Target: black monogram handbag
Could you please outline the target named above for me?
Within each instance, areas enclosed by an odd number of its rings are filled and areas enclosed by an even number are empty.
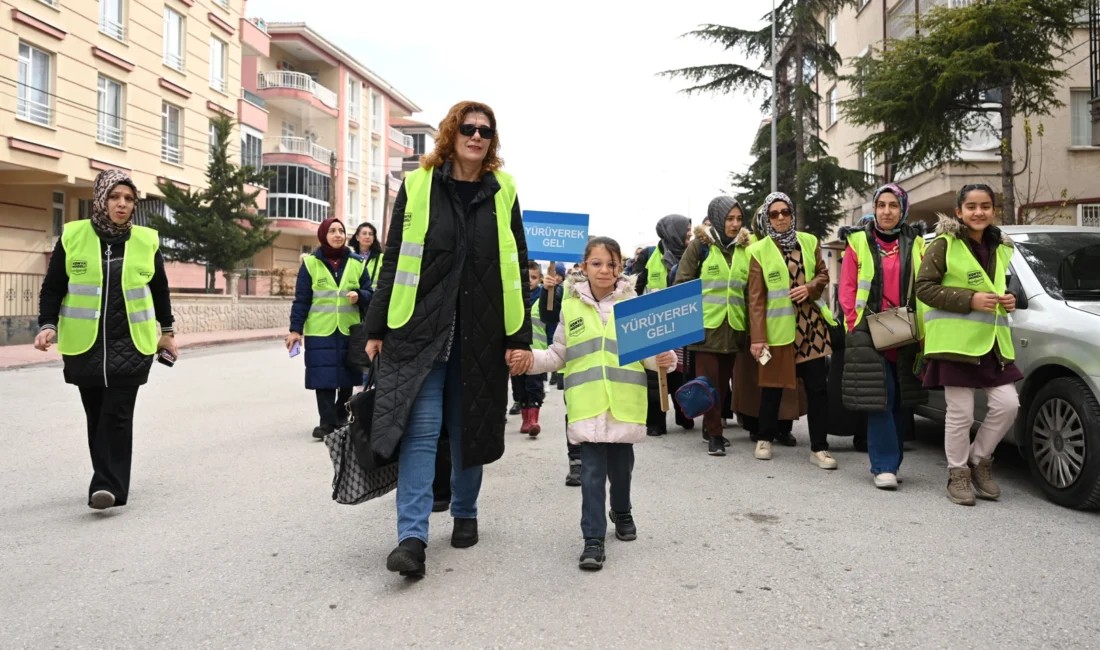
[[[334,469],[334,477],[332,485],[332,499],[341,504],[356,505],[389,493],[397,487],[398,465],[397,458],[387,459],[374,454],[371,448],[370,440],[375,394],[374,373],[368,369],[366,385],[363,391],[356,393],[346,405],[349,417],[348,424],[325,437]]]

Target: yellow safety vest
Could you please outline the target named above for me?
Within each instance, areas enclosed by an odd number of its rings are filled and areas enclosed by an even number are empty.
[[[372,286],[377,288],[378,275],[384,256],[383,252],[378,254],[379,255],[370,258],[367,263],[367,270],[369,274]]]
[[[541,311],[537,302],[531,306],[532,338],[532,349],[539,350],[544,350],[548,349],[548,344],[547,333],[545,325],[541,318]]]
[[[862,320],[874,279],[875,271],[866,231],[857,231],[849,236],[848,243],[857,257],[858,263],[858,274],[855,310],[856,315],[855,324],[858,325]],[[918,236],[913,240],[912,261],[913,272],[911,282],[915,282],[925,250],[925,243],[923,238]],[[919,328],[923,337],[923,321],[918,317]],[[920,306],[918,302],[918,312],[923,313]]]
[[[109,279],[102,276],[100,241],[89,220],[81,220],[65,224],[61,240],[66,257],[67,292],[62,301],[58,326],[58,351],[64,355],[77,355],[88,351],[94,345],[100,321],[101,296],[109,289]],[[149,227],[133,226],[123,254],[122,285],[131,337],[138,351],[145,355],[156,354],[158,332],[152,298],[148,285],[154,273],[155,255],[160,245],[158,233]]]
[[[595,308],[578,298],[567,298],[562,302],[560,327],[566,327],[566,363],[564,377],[567,418],[570,423],[595,417],[609,410],[616,419],[622,422],[645,424],[647,412],[647,381],[644,368],[640,361],[623,366],[618,364],[618,353],[613,314],[605,326]]]
[[[305,266],[311,277],[312,285],[312,303],[303,330],[304,336],[329,336],[338,329],[343,335],[348,335],[351,326],[360,323],[360,313],[358,305],[352,305],[348,299],[347,294],[360,288],[360,280],[365,267],[363,261],[349,256],[339,286],[335,285],[332,272],[326,263],[311,254],[305,260]]]
[[[407,199],[406,210],[404,217],[402,241],[387,316],[388,327],[394,329],[404,326],[410,320],[414,308],[430,214],[430,199],[432,180],[432,168],[422,168],[409,173],[404,181]],[[519,330],[524,320],[525,309],[523,304],[517,244],[511,229],[511,217],[516,198],[516,183],[511,175],[498,171],[494,173],[500,186],[494,197],[503,295],[505,333],[510,336]]]
[[[1015,358],[1008,313],[999,303],[994,314],[975,310],[964,314],[929,308],[924,316],[926,332],[925,354],[956,354],[974,357],[979,357],[991,351],[995,341],[1003,358],[1010,360]],[[942,235],[936,239],[945,239],[947,243],[947,270],[942,281],[942,286],[1004,295],[1006,287],[1006,272],[1013,253],[1012,246],[998,245],[995,278],[990,278],[973,254],[965,241],[953,236]]]
[[[791,283],[790,274],[784,256],[771,237],[766,237],[749,247],[749,252],[761,267],[764,277],[767,290],[766,316],[767,328],[767,341],[770,346],[780,346],[794,343],[796,336],[796,308],[790,297]],[[807,277],[812,277],[816,262],[817,238],[808,233],[798,232],[797,236],[801,249]],[[817,299],[814,304],[829,325],[835,326],[836,322],[830,309],[822,299]]]
[[[700,274],[703,290],[703,307],[704,325],[706,329],[716,329],[726,320],[735,331],[746,331],[746,312],[745,293],[749,270],[749,255],[746,248],[735,245],[732,264],[728,264],[720,248],[712,243],[709,255],[703,260]]]
[[[668,271],[664,264],[661,250],[659,246],[655,246],[646,264],[647,281],[646,288],[647,293],[667,288],[668,284]]]

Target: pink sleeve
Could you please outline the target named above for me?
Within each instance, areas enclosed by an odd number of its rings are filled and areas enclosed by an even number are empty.
[[[846,250],[843,258],[839,288],[839,302],[846,316],[846,325],[849,332],[854,329],[856,316],[855,308],[858,280],[858,258],[854,250],[849,246]]]

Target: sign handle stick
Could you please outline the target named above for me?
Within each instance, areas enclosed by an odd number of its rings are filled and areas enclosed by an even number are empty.
[[[553,310],[554,306],[554,300],[555,290],[550,290],[547,297],[547,310]],[[556,277],[555,266],[555,262],[551,261],[547,270],[548,272],[547,274],[552,277]]]
[[[670,410],[668,389],[667,372],[666,367],[662,366],[658,369],[659,379],[659,387],[661,406],[662,412],[666,413]]]

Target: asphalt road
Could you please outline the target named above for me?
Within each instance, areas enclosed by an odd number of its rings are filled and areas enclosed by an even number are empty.
[[[1100,551],[1097,514],[1068,511],[1045,501],[1010,450],[1002,449],[997,467],[1004,498],[965,509],[946,500],[942,436],[929,421],[903,464],[903,488],[894,494],[873,489],[866,457],[851,450],[850,439],[832,439],[841,469],[828,473],[810,465],[804,422],[797,427],[798,449],[778,448],[772,462],[754,461],[747,433],[730,428],[731,456],[710,458],[697,431],[672,434],[637,447],[633,506],[640,533],[637,542],[608,541],[608,563],[599,574],[578,571],[580,492],[563,484],[566,463],[560,392],[552,392],[542,418],[547,430],[535,441],[518,433],[519,418],[512,418],[505,458],[487,468],[480,505],[480,544],[468,550],[451,549],[449,515],[434,514],[427,578],[410,582],[384,570],[384,559],[396,541],[394,495],[351,508],[330,501],[331,466],[325,446],[309,437],[316,417],[313,397],[302,388],[301,358],[289,360],[277,342],[189,352],[172,370],[157,366],[138,401],[133,485],[128,507],[96,513],[84,505],[90,471],[80,399],[56,366],[0,372],[0,496],[0,648],[374,648],[403,647],[1074,648],[1100,646]]]

